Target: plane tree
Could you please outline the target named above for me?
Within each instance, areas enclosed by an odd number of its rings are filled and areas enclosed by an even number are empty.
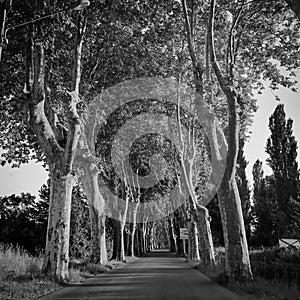
[[[188,63],[191,42],[185,43],[183,21],[178,1],[162,1],[142,2],[130,1],[124,2],[103,1],[93,3],[87,12],[68,11],[53,18],[18,29],[18,34],[7,34],[9,42],[2,54],[0,79],[1,91],[1,115],[2,127],[1,144],[6,150],[2,160],[18,165],[35,156],[45,161],[50,173],[50,213],[44,269],[60,280],[68,278],[68,250],[71,192],[75,182],[81,175],[75,162],[76,154],[81,153],[91,158],[89,167],[95,167],[93,177],[85,182],[93,182],[99,171],[93,159],[93,149],[89,143],[93,144],[95,133],[87,133],[82,127],[87,119],[84,115],[85,108],[102,90],[124,80],[144,76],[177,77],[181,70],[189,83],[195,79],[197,94],[208,101],[207,95],[213,95],[212,102],[223,126],[227,127],[226,99],[228,84],[233,86],[229,93],[234,93],[242,112],[234,111],[233,118],[240,114],[242,128],[246,128],[249,113],[253,110],[252,89],[262,89],[261,77],[270,80],[271,87],[275,89],[280,84],[293,89],[291,76],[281,75],[278,62],[291,70],[299,65],[297,28],[299,21],[286,9],[280,9],[273,3],[270,7],[258,0],[249,3],[230,1],[220,1],[215,14],[209,12],[208,2],[197,2],[198,12],[197,22],[202,20],[194,29],[196,52],[202,65],[208,67],[207,58],[216,43],[216,56],[211,55],[215,75],[208,73],[207,81],[202,83],[198,80],[203,73],[193,58]],[[14,1],[11,11],[8,15],[7,24],[12,25],[44,15],[65,7],[55,1]],[[230,261],[238,267],[232,267],[232,274],[237,273],[243,263],[242,257],[237,255],[232,245]],[[224,135],[218,127],[210,126],[218,136],[217,145],[222,145],[221,150],[227,147]],[[211,26],[215,38],[205,39],[206,27],[209,19],[215,21],[215,27]],[[235,168],[236,157],[233,150],[232,155],[227,163],[232,169],[226,174],[231,178]],[[232,81],[224,83],[216,64],[217,60],[222,73],[229,71]],[[235,134],[231,135],[234,149],[238,149],[235,138],[239,132],[234,125]],[[92,188],[93,194],[90,198],[98,198],[100,191]],[[241,228],[242,214],[238,213],[237,227]],[[211,45],[206,54],[203,47],[205,43]],[[236,232],[224,226],[224,233]],[[197,101],[201,108],[205,108],[205,102]],[[213,155],[222,155],[217,148]],[[78,144],[83,145],[77,153]],[[204,83],[206,89],[201,90]]]
[[[239,138],[244,138],[247,134],[247,127],[251,122],[251,117],[256,107],[253,95],[255,89],[259,94],[264,87],[261,79],[269,81],[271,88],[275,90],[280,85],[295,90],[295,83],[293,69],[297,68],[299,61],[297,51],[299,44],[297,29],[299,23],[283,1],[271,5],[257,1],[219,1],[216,5],[215,1],[182,1],[182,9],[185,21],[186,36],[193,74],[193,79],[196,92],[195,102],[197,116],[205,120],[207,133],[214,138],[211,144],[211,155],[216,158],[216,163],[221,164],[222,160],[226,160],[225,173],[218,193],[218,197],[223,226],[223,232],[226,250],[226,272],[230,280],[242,280],[252,277],[240,200],[235,177]],[[209,114],[209,107],[216,107],[218,121]],[[281,66],[286,66],[287,74],[283,74]]]
[[[87,143],[94,140],[82,127],[85,122],[84,112],[87,105],[102,90],[118,82],[138,76],[169,76],[172,72],[168,51],[165,47],[165,41],[172,36],[172,30],[165,25],[173,20],[164,18],[167,7],[158,1],[150,6],[146,1],[142,7],[133,1],[124,3],[108,1],[93,3],[90,11],[65,11],[53,18],[49,18],[14,29],[16,34],[11,34],[13,29],[7,32],[8,43],[5,47],[2,55],[0,80],[1,90],[1,118],[4,122],[2,127],[1,144],[5,151],[2,165],[6,162],[18,165],[32,158],[38,158],[44,161],[50,173],[50,204],[47,243],[45,251],[44,270],[63,282],[68,278],[68,263],[71,192],[76,181],[82,177],[82,167],[76,163],[76,155],[80,154],[89,160],[88,168],[94,168],[93,178],[83,178],[83,182],[92,183],[99,171],[93,160],[93,151]],[[60,4],[55,1],[14,1],[7,19],[6,26],[17,24],[67,8],[70,2]],[[87,195],[90,200],[101,196],[97,189],[86,184],[86,191],[92,191],[92,195]],[[101,227],[99,232],[103,232],[103,216],[100,216]],[[160,55],[161,51],[167,52],[165,58]],[[88,170],[83,170],[85,174],[91,175]],[[6,25],[1,22],[1,30]],[[1,14],[4,8],[1,1]],[[78,144],[82,145],[77,152]]]

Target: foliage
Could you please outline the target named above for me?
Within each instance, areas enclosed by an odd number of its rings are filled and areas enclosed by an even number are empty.
[[[144,76],[184,76],[184,81],[189,82],[192,75],[187,57],[187,50],[182,31],[182,19],[179,1],[107,1],[93,1],[87,16],[88,21],[82,60],[81,98],[78,107],[80,113],[91,99],[105,88],[127,79]],[[244,8],[234,36],[236,42],[235,49],[234,88],[238,89],[241,124],[241,134],[245,136],[246,128],[256,107],[253,97],[253,88],[259,91],[263,88],[261,78],[269,80],[271,88],[277,89],[280,84],[294,90],[293,69],[299,67],[298,50],[298,22],[291,14],[284,1],[250,1]],[[0,145],[5,151],[1,164],[10,163],[16,166],[32,158],[45,159],[40,149],[42,145],[29,129],[27,123],[28,117],[22,110],[29,91],[23,90],[25,78],[24,73],[24,43],[30,32],[30,27],[25,27],[8,36],[9,42],[4,52],[2,68],[5,72],[0,73],[0,121],[1,125]],[[46,52],[46,95],[45,114],[56,134],[59,146],[66,146],[66,123],[65,103],[70,89],[76,30],[75,20],[77,12],[68,11],[54,18],[46,19],[39,24],[40,32],[33,37],[42,42]],[[217,8],[215,35],[219,61],[224,72],[228,66],[228,38],[232,21],[237,15],[240,2],[221,0]],[[271,212],[277,208],[278,201],[269,196],[274,195],[273,181],[278,180],[276,176],[262,180],[256,195],[256,218],[261,234],[265,224],[268,232],[273,237],[273,216]],[[8,13],[8,25],[16,24],[62,8],[69,3],[53,1],[25,1],[15,0],[13,10]],[[195,11],[195,48],[200,61],[205,61],[204,50],[208,3],[199,0],[190,2],[189,12]],[[224,106],[224,96],[212,77],[214,100],[213,105],[225,128],[227,113]],[[244,193],[244,217],[248,224],[248,194],[246,180],[241,172],[241,182],[240,193]],[[26,214],[17,210],[12,214],[19,225],[21,218],[30,227],[34,223]],[[79,201],[74,211],[85,219],[87,215],[83,203]],[[80,237],[88,235],[85,226],[73,242],[84,251],[84,246],[77,242]],[[291,212],[297,204],[295,197],[289,212],[283,212],[295,221],[297,219]],[[280,73],[279,65],[284,66],[290,74],[286,77]],[[80,220],[72,218],[74,226],[81,227]],[[273,208],[268,215],[267,207]],[[265,218],[267,223],[260,223]]]
[[[300,213],[299,192],[299,173],[297,161],[297,142],[292,134],[292,126],[293,122],[291,119],[286,120],[283,104],[279,104],[269,119],[269,127],[271,131],[271,135],[267,141],[266,151],[269,155],[267,162],[274,173],[270,176],[263,177],[262,162],[256,161],[253,167],[254,190],[253,195],[253,202],[254,206],[253,210],[255,218],[254,223],[255,229],[253,243],[268,246],[277,244],[279,238],[298,238],[300,225],[299,220]]]
[[[169,236],[168,238],[168,233],[166,230],[168,224],[166,219],[162,219],[164,220],[161,220],[154,222],[153,227],[153,236],[154,240],[153,240],[155,248],[160,249],[164,249],[168,247],[168,242]]]
[[[254,218],[253,222],[254,228],[254,235],[252,239],[252,244],[256,245],[260,245],[269,246],[274,245],[278,242],[276,232],[274,221],[274,212],[276,208],[274,200],[274,192],[272,182],[273,177],[264,178],[263,174],[262,165],[261,161],[257,160],[254,165],[252,170],[254,184],[253,199],[253,210]]]
[[[215,246],[224,246],[224,241],[222,225],[220,212],[217,195],[215,196],[207,206],[208,210],[209,210],[209,214],[211,218],[211,228],[213,240]]]
[[[91,236],[90,227],[89,210],[87,201],[80,187],[76,186],[73,191],[72,200],[71,216],[70,243],[70,256],[73,258],[81,259],[85,260],[89,257],[90,253],[90,244]]]
[[[39,200],[29,194],[13,195],[0,198],[0,225],[1,229],[0,238],[0,242],[17,245],[27,250],[29,253],[34,254],[44,249],[46,234],[48,214],[49,196],[50,191],[48,185],[43,185],[39,192]],[[90,238],[90,228],[89,211],[85,196],[79,186],[75,186],[73,193],[71,220],[71,238],[70,254],[72,258],[77,258],[86,259],[89,254]]]
[[[293,121],[290,119],[286,120],[286,117],[283,104],[279,104],[269,119],[269,127],[272,135],[267,139],[266,151],[269,155],[267,161],[273,172],[274,176],[274,183],[273,185],[276,197],[276,203],[278,207],[278,215],[276,216],[279,223],[278,229],[277,229],[279,237],[287,236],[292,237],[298,233],[300,229],[300,223],[299,219],[300,211],[300,203],[298,198],[299,190],[299,173],[297,159],[297,142],[294,137],[292,129]]]
[[[175,2],[170,5],[155,1],[149,5],[147,1],[138,3],[132,0],[127,2],[97,1],[91,3],[87,18],[87,27],[82,58],[81,100],[77,107],[81,113],[86,104],[104,89],[127,79],[148,76],[172,76],[174,69],[173,62],[176,58],[173,46],[179,10],[179,4]],[[38,152],[40,146],[27,124],[22,109],[26,95],[22,93],[25,79],[23,66],[24,54],[24,43],[29,29],[25,26],[8,32],[7,38],[9,42],[3,52],[2,71],[0,77],[0,102],[2,107],[0,117],[2,122],[0,146],[6,149],[3,159],[3,164],[7,162],[16,165],[23,163],[33,157],[43,158],[42,153]],[[53,128],[56,127],[61,135],[58,142],[63,146],[66,132],[66,115],[64,111],[64,100],[70,87],[76,30],[75,19],[77,13],[68,11],[53,18],[47,18],[38,23],[43,37],[43,44],[46,50],[46,72],[47,100],[45,110],[46,115]],[[56,3],[54,7],[52,1],[44,1],[37,7],[30,1],[15,1],[12,10],[8,12],[7,26],[20,23],[47,14],[65,7],[68,3]],[[57,115],[54,119],[53,110]]]
[[[228,282],[224,275],[225,264],[224,249],[218,248],[215,249],[216,257],[216,266],[214,269],[210,268],[206,268],[201,264],[195,267],[197,269],[224,286],[243,296],[242,299],[247,299],[247,295],[255,296],[259,299],[266,300],[276,299],[280,300],[289,299],[291,300],[298,299],[299,291],[299,281],[300,269],[299,250],[289,250],[276,248],[258,251],[250,251],[250,256],[254,279],[253,281],[239,282]]]
[[[47,223],[47,217],[48,203],[42,200],[37,200],[35,197],[28,193],[23,193],[20,195],[15,195],[0,197],[0,228],[1,226],[0,241],[3,243],[10,243],[15,245],[19,245],[31,253],[35,253],[44,248]]]
[[[293,283],[300,285],[300,251],[294,250],[295,249],[290,250],[282,248],[267,250],[261,252],[253,253],[250,255],[253,272],[258,276],[268,279],[276,279],[281,280],[290,284]]]

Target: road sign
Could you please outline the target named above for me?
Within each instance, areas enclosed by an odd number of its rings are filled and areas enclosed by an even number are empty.
[[[300,240],[294,239],[280,239],[279,242],[279,247],[288,248],[296,248],[300,249]]]
[[[187,239],[188,237],[188,232],[187,228],[180,228],[180,239]]]

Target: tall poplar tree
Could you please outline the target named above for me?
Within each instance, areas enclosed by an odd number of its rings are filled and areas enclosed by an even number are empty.
[[[285,237],[295,235],[300,227],[300,222],[298,217],[300,210],[300,205],[298,196],[299,186],[299,173],[297,160],[297,142],[293,134],[292,128],[293,124],[293,120],[290,119],[286,120],[286,116],[283,104],[279,104],[269,119],[269,127],[272,135],[267,139],[266,151],[269,155],[267,162],[273,171],[274,177],[274,188],[276,192],[276,202],[278,206],[278,222],[281,226],[278,226],[278,237]]]

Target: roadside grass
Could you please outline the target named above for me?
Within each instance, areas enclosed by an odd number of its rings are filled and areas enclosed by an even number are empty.
[[[254,251],[250,256],[254,278],[254,281],[229,283],[225,275],[225,264],[224,249],[216,249],[216,267],[212,268],[206,268],[200,264],[192,266],[220,284],[237,293],[242,296],[250,295],[259,300],[300,300],[300,293],[299,276],[298,272],[299,268],[299,263],[300,251],[288,251],[281,249],[271,249],[259,251]]]
[[[267,279],[260,277],[255,277],[252,282],[237,283],[229,283],[226,287],[236,292],[241,295],[251,295],[255,296],[255,298],[263,300],[270,300],[268,299],[277,300],[300,300],[300,291],[299,287],[295,284],[290,285],[284,282],[274,279]]]
[[[69,274],[70,276],[67,284],[61,284],[57,283],[50,278],[44,275],[41,270],[42,268],[43,258],[42,254],[37,257],[33,256],[18,246],[0,244],[0,300],[9,299],[13,300],[26,299],[32,299],[47,294],[63,287],[69,284],[79,283],[90,277],[106,272],[132,260],[130,257],[126,258],[125,262],[121,262],[112,260],[106,265],[90,263],[78,260],[71,260]]]
[[[18,246],[6,245],[0,244],[0,299],[27,299],[32,298],[49,293],[59,288],[59,285],[51,280],[41,273],[42,261],[42,257],[34,257],[29,254]]]

